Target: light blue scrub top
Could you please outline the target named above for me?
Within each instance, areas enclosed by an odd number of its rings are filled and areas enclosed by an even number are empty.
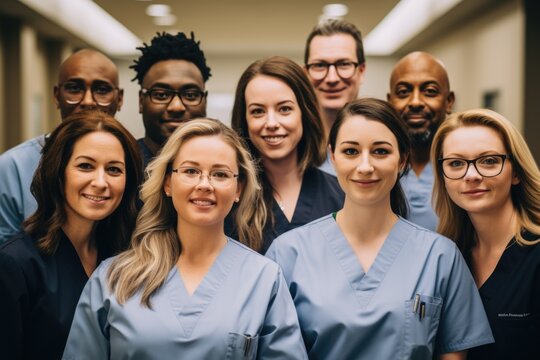
[[[271,359],[307,359],[294,306],[280,269],[276,264],[235,241],[230,239],[193,295],[188,295],[176,266],[171,270],[164,284],[151,298],[152,310],[140,305],[140,295],[136,295],[120,306],[108,288],[107,273],[111,260],[104,262],[94,273],[85,288],[79,301],[64,353],[63,359]]]
[[[418,178],[415,172],[411,169],[401,178],[400,182],[409,206],[410,214],[409,212],[408,220],[425,228],[430,230],[435,231],[439,221],[432,205],[432,193],[434,181],[434,176],[431,162],[428,162]]]
[[[45,136],[42,135],[22,143],[0,155],[0,245],[9,239],[20,231],[24,220],[34,213],[37,208],[37,203],[30,191],[30,186],[35,172],[41,158],[41,151],[45,141]]]
[[[474,281],[460,253],[453,242],[440,235],[424,229],[402,219],[398,220],[385,241],[369,271],[364,273],[358,259],[331,214],[311,223],[288,232],[277,238],[270,247],[266,255],[280,264],[296,307],[305,344],[311,359],[432,359],[434,354],[453,352],[493,342],[491,331]],[[424,317],[420,320],[420,305],[424,302]],[[419,295],[418,304],[415,311],[415,296]]]

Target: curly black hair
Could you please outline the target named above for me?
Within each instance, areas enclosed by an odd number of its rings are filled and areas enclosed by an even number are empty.
[[[130,67],[135,70],[136,74],[132,81],[137,80],[139,84],[142,84],[143,79],[151,66],[160,61],[174,59],[185,60],[194,63],[200,70],[205,83],[211,75],[211,70],[206,64],[206,60],[203,52],[199,46],[200,41],[196,42],[193,31],[191,34],[191,38],[187,38],[185,34],[180,32],[175,35],[170,34],[165,32],[159,33],[152,40],[150,45],[143,43],[143,46],[136,48],[143,53]]]

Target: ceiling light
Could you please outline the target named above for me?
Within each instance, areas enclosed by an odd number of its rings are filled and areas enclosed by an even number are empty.
[[[112,56],[132,56],[138,53],[135,47],[140,46],[141,40],[93,1],[89,0],[18,0],[39,14],[62,27],[79,38],[91,45]]]
[[[158,17],[154,17],[153,20],[154,24],[160,26],[171,26],[175,24],[177,19],[175,15],[171,14],[167,15]]]
[[[323,7],[323,16],[330,18],[337,18],[345,16],[348,12],[348,8],[346,5],[337,3],[335,4],[328,4]]]
[[[420,33],[436,20],[458,4],[464,0],[401,0],[396,5],[386,16],[365,38],[363,42],[366,55],[379,56],[386,56],[391,55],[401,47]]]
[[[170,14],[170,10],[171,10],[169,5],[161,4],[150,4],[146,9],[146,14],[153,17],[165,16]]]

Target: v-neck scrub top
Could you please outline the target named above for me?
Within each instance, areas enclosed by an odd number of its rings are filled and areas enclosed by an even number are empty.
[[[172,269],[163,285],[151,298],[151,310],[141,305],[139,293],[122,305],[118,304],[114,295],[109,292],[107,276],[110,261],[105,262],[93,275],[84,290],[77,308],[64,354],[64,359],[283,359],[307,359],[294,306],[281,272],[276,264],[230,238],[227,243],[194,293],[190,296],[187,292],[176,267]]]
[[[297,310],[303,337],[310,359],[432,359],[433,355],[458,351],[493,342],[491,331],[473,279],[457,247],[450,240],[402,219],[397,221],[381,248],[369,271],[364,273],[358,259],[332,216],[329,215],[284,234],[275,240],[266,255],[277,262],[282,268]]]
[[[495,343],[479,347],[470,351],[469,358],[474,360],[478,359],[501,360],[511,359],[528,360],[540,360],[540,245],[521,246],[513,240],[502,255],[492,274],[479,289],[480,294],[495,338]],[[466,254],[467,263],[471,265],[470,254]]]

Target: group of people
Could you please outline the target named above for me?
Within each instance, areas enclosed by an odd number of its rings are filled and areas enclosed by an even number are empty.
[[[349,22],[334,20],[318,24],[308,36],[303,67],[288,58],[274,56],[256,61],[241,74],[236,91],[230,127],[206,116],[206,82],[212,73],[193,35],[161,33],[138,49],[142,52],[132,67],[140,84],[139,103],[146,135],[137,141],[113,116],[122,106],[123,95],[114,63],[101,53],[89,49],[77,51],[61,65],[54,95],[63,121],[52,133],[34,138],[0,155],[0,346],[3,358],[130,359],[170,358],[225,359],[536,359],[540,357],[540,265],[540,173],[523,137],[507,119],[484,108],[452,114],[454,96],[444,64],[430,54],[415,51],[401,59],[392,70],[387,101],[357,97],[366,69],[360,32]]]

